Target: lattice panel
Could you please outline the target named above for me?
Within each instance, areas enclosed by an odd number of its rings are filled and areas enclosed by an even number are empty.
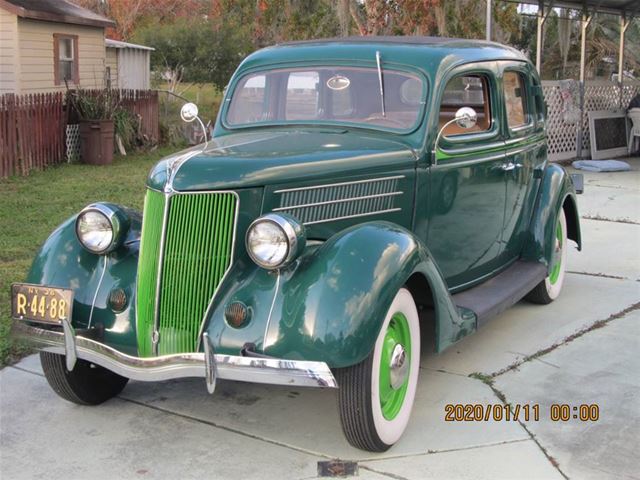
[[[66,127],[66,154],[67,162],[78,162],[80,159],[80,149],[79,128],[79,124],[68,124]]]
[[[577,150],[577,133],[580,121],[582,122],[583,134],[583,154],[590,155],[590,134],[588,120],[588,112],[602,110],[613,110],[626,109],[633,97],[640,92],[640,82],[625,83],[620,98],[620,89],[616,83],[604,81],[594,81],[586,83],[584,98],[584,110],[579,113],[581,120],[573,123],[573,115],[569,112],[571,101],[568,97],[567,88],[568,84],[557,81],[543,81],[542,86],[548,112],[548,123],[547,130],[549,146],[549,158],[553,161],[575,158]],[[579,97],[574,99],[579,109]]]
[[[565,121],[565,103],[563,99],[562,91],[560,82],[553,82],[543,82],[542,88],[547,108],[547,131],[549,159],[555,161],[574,158],[576,156],[577,134],[577,124]]]

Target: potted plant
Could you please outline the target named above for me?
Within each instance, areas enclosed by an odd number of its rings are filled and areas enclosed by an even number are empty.
[[[98,90],[88,90],[80,89],[69,91],[69,101],[79,118],[79,129],[81,158],[84,163],[96,165],[110,164],[113,160],[114,144],[114,117],[119,108],[120,100],[117,92],[109,88]]]

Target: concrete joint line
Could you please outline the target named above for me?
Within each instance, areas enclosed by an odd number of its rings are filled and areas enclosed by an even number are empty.
[[[44,378],[44,374],[39,373],[34,371],[23,368],[16,365],[9,365],[6,367],[10,368],[24,372],[30,374],[42,377]]]
[[[312,456],[321,457],[329,460],[334,458],[322,453],[309,450],[298,447],[274,440],[262,437],[234,428],[218,424],[211,421],[176,412],[138,401],[120,396],[117,396],[120,400],[151,409],[170,415],[192,421],[246,437],[295,451]]]
[[[358,465],[360,469],[369,471],[396,480],[410,480],[407,478],[399,475],[384,471],[374,469],[370,467],[362,465],[361,466],[360,461]]]
[[[497,442],[493,442],[477,445],[467,446],[458,448],[454,448],[438,450],[428,450],[424,452],[412,454],[395,455],[382,457],[376,457],[361,459],[357,462],[361,463],[365,462],[367,463],[408,458],[412,458],[438,454],[456,452],[487,448],[504,445],[528,441],[529,439],[527,434],[527,438],[522,438],[514,440],[508,440]]]
[[[529,430],[527,426],[521,419],[516,420],[523,430],[527,433],[530,438],[538,447],[543,454],[548,460],[551,464],[560,474],[564,479],[569,480],[569,478],[561,469],[556,459],[552,456],[549,453],[542,445],[538,440],[536,436]],[[510,405],[505,394],[496,388],[492,380],[491,382],[485,382],[492,390],[498,399],[506,406]]]
[[[549,353],[557,348],[567,344],[595,329],[602,328],[612,321],[623,317],[633,311],[640,309],[640,301],[622,310],[609,316],[605,319],[599,320],[567,337],[561,341],[527,356],[500,370],[487,375],[478,373],[469,375],[470,377],[479,379],[487,384],[487,379],[491,381],[498,376],[516,369],[520,366],[527,362],[538,358]]]
[[[573,271],[567,270],[566,273],[578,275],[590,276],[610,279],[623,280],[631,280],[630,278],[626,277],[619,276],[602,273],[598,272],[598,273],[585,272]]]
[[[601,215],[584,215],[580,218],[587,220],[592,220],[597,221],[617,223],[635,225],[640,225],[640,223],[636,222],[632,220],[623,218],[624,219],[612,219],[600,216]]]

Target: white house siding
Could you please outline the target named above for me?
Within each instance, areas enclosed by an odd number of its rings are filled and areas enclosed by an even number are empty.
[[[54,78],[54,47],[53,34],[78,35],[78,56],[80,85],[85,88],[99,88],[104,86],[105,59],[106,55],[105,50],[104,29],[100,27],[83,26],[18,18],[20,68],[19,83],[20,93],[52,92],[66,89],[65,85],[55,85]]]
[[[17,84],[19,75],[18,50],[17,44],[18,34],[18,29],[17,16],[1,8],[0,9],[0,94],[9,93],[15,93],[17,90]]]

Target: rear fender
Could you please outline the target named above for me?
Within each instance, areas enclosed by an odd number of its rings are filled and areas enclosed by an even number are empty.
[[[555,229],[560,211],[564,210],[567,220],[568,238],[576,242],[579,251],[582,247],[581,233],[575,189],[571,177],[562,166],[550,163],[546,167],[543,174],[536,204],[536,208],[531,222],[523,255],[524,259],[541,262],[547,266],[551,265],[555,234]]]

